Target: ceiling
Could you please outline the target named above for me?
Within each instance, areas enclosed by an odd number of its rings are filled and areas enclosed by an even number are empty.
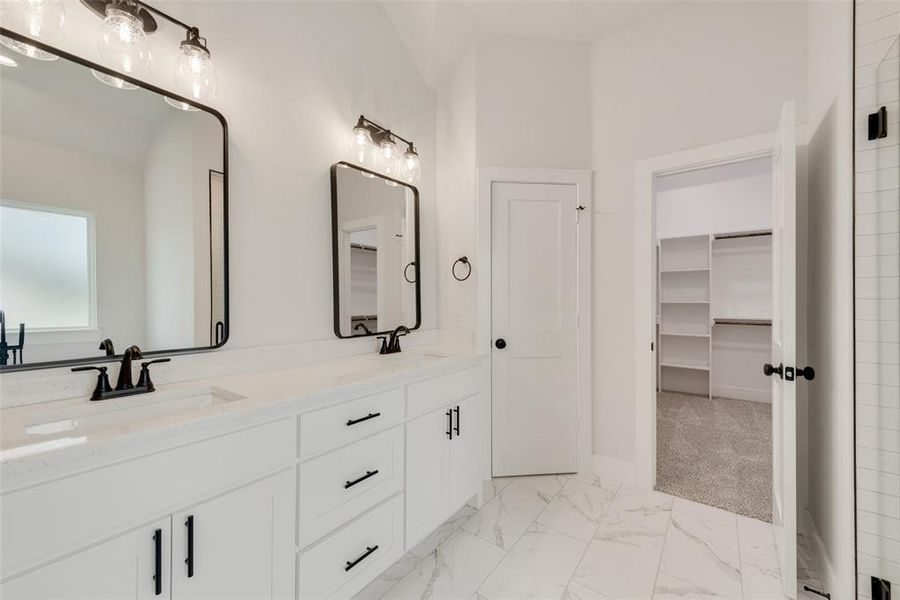
[[[665,9],[671,2],[624,0],[614,1],[524,0],[380,0],[386,11],[429,84],[435,87],[455,63],[473,44],[486,42],[498,38],[516,38],[578,42],[590,42],[614,31],[626,28],[647,16]]]

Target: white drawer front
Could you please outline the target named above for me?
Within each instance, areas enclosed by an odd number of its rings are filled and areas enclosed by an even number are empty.
[[[321,454],[329,450],[362,438],[399,423],[403,420],[404,406],[404,390],[401,388],[361,398],[338,405],[300,415],[300,458],[305,459]]]
[[[299,596],[300,600],[315,600],[329,598],[350,598],[376,577],[403,554],[402,528],[403,514],[403,495],[398,495],[388,502],[341,529],[315,546],[301,553],[298,558]]]
[[[480,373],[478,368],[470,368],[443,376],[419,382],[408,386],[408,416],[412,417],[427,413],[442,406],[459,401],[478,392],[480,384]]]
[[[307,545],[402,489],[404,456],[403,428],[398,426],[392,429],[304,463],[299,466],[299,538],[301,547]]]

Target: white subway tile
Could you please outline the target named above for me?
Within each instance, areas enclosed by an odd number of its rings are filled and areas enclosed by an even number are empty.
[[[900,408],[900,388],[896,387],[874,385],[868,384],[857,384],[856,389],[856,393],[857,403],[862,405],[877,406],[896,409]]]
[[[900,518],[900,504],[896,496],[889,496],[868,490],[862,489],[857,490],[857,506],[859,510],[863,510],[886,516],[890,518]]]
[[[895,540],[870,533],[860,532],[857,537],[857,543],[859,552],[872,555],[891,562],[900,562],[900,541]]]
[[[887,430],[900,431],[900,410],[878,406],[866,405],[858,404],[856,408],[857,424],[869,426]]]
[[[900,277],[900,255],[885,255],[881,256],[858,256],[855,261],[855,274],[857,279],[870,277],[877,278],[882,277],[887,278],[896,277]]]
[[[871,448],[857,448],[857,465],[861,468],[869,469],[895,475],[900,475],[900,453],[887,451]]]
[[[900,519],[892,518],[861,510],[857,510],[857,525],[859,531],[870,533],[893,539],[900,539]]]

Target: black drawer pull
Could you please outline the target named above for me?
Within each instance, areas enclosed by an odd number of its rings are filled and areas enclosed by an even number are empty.
[[[185,525],[187,529],[187,557],[185,560],[187,567],[187,577],[190,578],[194,575],[194,516],[190,514],[185,521]]]
[[[366,474],[353,481],[346,481],[344,488],[348,489],[372,477],[379,472],[377,469],[372,471],[367,471]]]
[[[454,428],[455,435],[456,434],[458,438],[460,434],[460,407],[458,406],[453,409],[456,415],[456,425]]]
[[[154,546],[154,587],[155,595],[162,595],[162,529],[156,529],[153,536]]]
[[[352,426],[356,424],[364,422],[377,417],[381,416],[380,411],[375,413],[370,413],[366,416],[358,419],[351,419],[346,422],[346,426]]]
[[[349,571],[361,562],[367,558],[380,547],[377,545],[370,547],[367,546],[366,551],[360,556],[356,559],[352,561],[347,561],[344,570]]]
[[[450,408],[445,413],[448,419],[448,422],[446,434],[451,441],[453,438],[453,412]]]

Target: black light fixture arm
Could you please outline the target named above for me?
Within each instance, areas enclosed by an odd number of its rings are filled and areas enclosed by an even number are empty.
[[[198,31],[198,28],[187,24],[164,12],[140,0],[126,0],[129,2],[135,4],[148,11],[184,29],[189,32],[193,30]]]
[[[383,126],[367,118],[361,114],[357,123],[357,127],[366,127],[372,132],[374,141],[379,135],[382,138],[388,135],[403,142],[409,147],[414,148],[414,143],[386,127]]]

